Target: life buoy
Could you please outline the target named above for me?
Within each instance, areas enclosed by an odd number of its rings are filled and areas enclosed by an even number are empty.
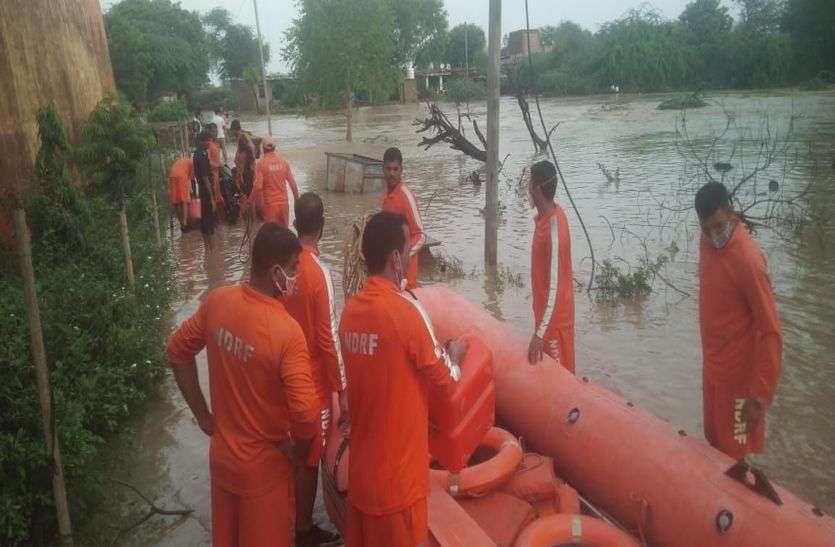
[[[443,470],[431,470],[432,481],[454,496],[480,496],[495,488],[510,478],[522,461],[523,454],[522,449],[516,438],[509,432],[500,428],[492,427],[479,445],[493,450],[496,454],[488,460],[470,467],[465,467],[461,472],[456,474]]]
[[[587,516],[563,514],[558,514],[535,520],[523,530],[514,543],[514,547],[548,547],[565,544],[578,544],[590,547],[639,547],[639,543],[629,535],[618,528],[602,520]]]

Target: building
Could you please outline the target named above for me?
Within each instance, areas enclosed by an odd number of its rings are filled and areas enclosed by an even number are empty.
[[[528,43],[530,40],[530,53],[534,54],[548,52],[553,47],[544,45],[540,29],[532,29],[529,31],[523,29],[511,32],[508,36],[506,47],[502,49],[502,64],[516,64],[521,59],[526,59],[528,55]]]

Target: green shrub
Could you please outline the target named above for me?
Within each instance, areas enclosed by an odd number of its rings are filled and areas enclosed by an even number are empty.
[[[485,85],[482,83],[470,80],[460,79],[454,79],[449,82],[446,92],[448,99],[457,104],[461,104],[486,98],[487,92]]]
[[[190,117],[188,109],[184,101],[180,99],[172,101],[161,101],[156,104],[152,110],[148,113],[148,122],[172,122],[181,121]]]
[[[194,109],[199,110],[222,110],[226,109],[233,110],[238,110],[238,106],[239,100],[237,95],[229,86],[221,86],[219,87],[209,87],[202,89],[194,96],[192,101]]]
[[[148,215],[149,199],[144,193],[127,197],[137,284],[133,292],[126,287],[116,212],[113,200],[99,193],[79,191],[71,181],[65,137],[54,110],[46,108],[39,117],[42,146],[36,165],[36,191],[26,199],[32,233],[32,252],[52,393],[55,429],[61,445],[73,519],[77,525],[91,514],[90,506],[101,492],[104,481],[95,458],[111,434],[118,430],[133,408],[149,394],[164,370],[163,340],[168,331],[168,312],[173,293],[171,264],[166,250],[156,245]],[[30,540],[51,543],[55,528],[50,466],[43,440],[33,364],[30,355],[22,282],[10,265],[0,276],[0,479],[0,545],[13,545]]]

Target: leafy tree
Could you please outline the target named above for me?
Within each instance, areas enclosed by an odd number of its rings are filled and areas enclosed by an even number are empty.
[[[449,32],[445,31],[437,34],[427,42],[417,51],[414,62],[415,66],[420,67],[426,67],[431,63],[438,64],[446,62],[448,56],[449,36]]]
[[[784,0],[734,0],[740,9],[741,21],[742,27],[747,31],[751,33],[773,33],[779,30],[780,23],[784,10]]]
[[[155,103],[163,94],[172,93],[189,96],[207,81],[209,63],[204,30],[197,14],[185,10],[170,0],[123,0],[111,7],[105,16],[105,22],[109,48],[117,86],[139,110],[144,110],[147,105]]]
[[[442,0],[391,0],[395,20],[397,39],[397,59],[400,65],[405,65],[414,62],[417,55],[426,45],[447,33],[448,24],[446,11],[443,6]]]
[[[788,0],[782,24],[784,30],[788,32],[791,38],[796,65],[796,75],[801,78],[809,78],[815,76],[819,71],[826,70],[835,72],[835,3],[831,0]]]
[[[471,67],[482,65],[482,57],[486,62],[486,39],[484,31],[478,26],[474,24],[462,24],[453,28],[449,33],[449,44],[447,52],[447,62],[455,66],[465,66],[467,59],[466,50],[469,54],[469,63]],[[465,46],[465,34],[466,36],[466,49]]]
[[[695,0],[686,6],[679,18],[684,31],[686,43],[690,50],[693,71],[697,76],[699,83],[706,83],[710,85],[720,87],[728,82],[729,52],[729,44],[730,34],[733,24],[733,20],[725,6],[721,5],[721,0]]]
[[[395,16],[388,0],[300,0],[298,5],[300,16],[287,33],[288,45],[284,51],[284,58],[290,62],[294,72],[306,91],[316,95],[329,104],[338,103],[340,97],[346,109],[346,140],[352,141],[352,95],[360,90],[373,94],[389,93],[402,75],[398,62],[398,46]]]
[[[222,79],[243,78],[245,70],[251,66],[258,67],[260,62],[257,37],[251,26],[233,23],[230,12],[222,8],[215,8],[202,18],[206,29],[211,61],[214,68]],[[264,44],[264,60],[268,63],[270,56],[269,45]]]

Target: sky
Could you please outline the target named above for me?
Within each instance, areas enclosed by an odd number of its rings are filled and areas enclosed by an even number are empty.
[[[594,32],[604,23],[618,18],[631,8],[648,5],[658,10],[663,17],[670,19],[677,18],[689,0],[654,0],[650,2],[639,0],[529,0],[531,27],[554,25],[567,20],[573,21]],[[268,72],[285,72],[288,68],[279,55],[284,43],[284,34],[297,15],[296,2],[292,0],[257,0],[264,42],[269,44],[273,55],[268,67]],[[480,26],[487,32],[489,9],[489,0],[443,0],[448,13],[450,28],[462,23],[474,23]],[[235,21],[255,26],[255,19],[252,0],[180,0],[183,9],[194,10],[204,13],[216,7],[223,7],[230,11]],[[524,0],[502,0],[502,35],[525,27]],[[119,0],[101,0],[104,11]]]

